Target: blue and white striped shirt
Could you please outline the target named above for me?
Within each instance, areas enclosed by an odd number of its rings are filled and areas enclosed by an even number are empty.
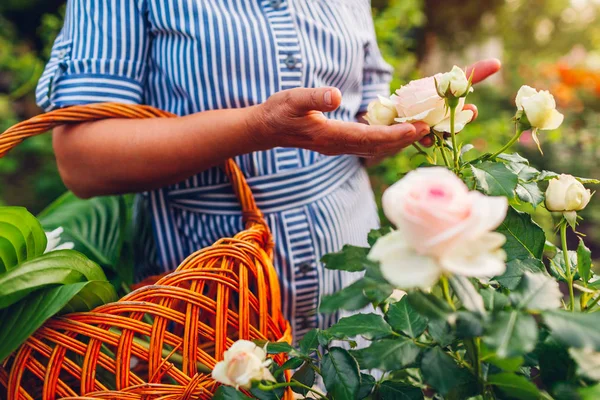
[[[378,94],[389,94],[390,67],[383,61],[376,42],[369,0],[68,0],[64,27],[55,42],[49,62],[38,86],[37,95],[39,105],[47,110],[79,104],[102,102],[143,103],[181,115],[216,109],[247,107],[264,102],[272,94],[289,88],[337,86],[344,96],[341,107],[327,116],[334,119],[353,121]],[[325,270],[319,262],[322,255],[339,250],[344,243],[364,244],[367,232],[378,225],[376,209],[366,173],[355,156],[328,157],[305,149],[277,148],[236,157],[256,196],[258,205],[265,214],[276,239],[276,264],[282,284],[284,310],[298,336],[314,326],[326,327],[337,316],[322,316],[314,312],[322,295],[336,291],[357,278],[351,274]],[[231,236],[243,229],[239,207],[223,172],[215,167],[174,185],[138,196],[136,220],[140,229],[138,255],[143,255],[141,275],[173,269],[188,255],[222,237]]]

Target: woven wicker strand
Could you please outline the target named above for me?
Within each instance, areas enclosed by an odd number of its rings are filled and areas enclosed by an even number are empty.
[[[241,172],[233,160],[227,160],[224,169],[242,206],[246,229],[232,238],[224,238],[190,256],[172,273],[161,278],[152,285],[139,288],[117,302],[99,307],[90,312],[76,313],[50,319],[0,365],[0,399],[4,387],[8,400],[101,399],[143,400],[150,399],[173,400],[210,399],[218,385],[210,376],[210,371],[232,344],[239,339],[279,341],[291,342],[291,327],[282,315],[279,281],[272,263],[272,236]],[[40,134],[60,125],[112,118],[169,118],[175,115],[150,107],[107,103],[66,108],[35,117],[17,125],[0,135],[0,158],[26,138]],[[275,361],[281,364],[286,358],[278,356]],[[291,392],[287,391],[284,398],[291,399]]]

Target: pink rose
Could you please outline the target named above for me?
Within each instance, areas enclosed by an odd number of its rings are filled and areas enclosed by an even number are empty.
[[[402,123],[406,122],[411,123],[419,121],[425,122],[435,130],[441,132],[450,132],[450,114],[445,105],[445,100],[438,95],[434,79],[440,79],[442,75],[439,74],[434,77],[430,77],[412,81],[396,91],[396,95],[392,95],[391,99],[396,105],[398,116],[394,121]],[[473,112],[469,110],[463,110],[464,104],[464,98],[461,98],[456,111],[455,130],[459,133],[473,118]]]
[[[449,273],[475,277],[489,277],[501,274],[505,271],[505,254],[501,248],[505,241],[504,235],[493,231],[505,220],[508,204],[505,197],[489,197],[475,191],[469,191],[466,185],[450,171],[441,167],[419,169],[408,174],[384,193],[383,208],[388,219],[397,226],[398,230],[379,241],[372,249],[370,257],[379,262],[386,279],[404,289],[415,287],[428,287],[435,283],[443,273]]]

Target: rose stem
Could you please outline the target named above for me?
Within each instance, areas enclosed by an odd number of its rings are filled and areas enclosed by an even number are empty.
[[[567,232],[567,221],[563,219],[561,222],[560,230],[562,249],[564,257],[566,271],[566,275],[568,283],[570,300],[570,310],[574,312],[575,305],[574,301],[573,280],[573,275],[571,269],[571,265],[569,256],[568,252],[566,232]]]
[[[270,391],[275,390],[280,388],[291,387],[293,386],[302,388],[306,390],[314,393],[319,396],[320,399],[326,399],[325,395],[314,389],[295,380],[290,381],[292,382],[287,382],[279,383],[272,385],[266,385],[262,384],[262,383],[258,385],[258,389],[264,391]]]
[[[437,135],[435,135],[436,139],[436,142],[440,151],[446,167],[451,168],[446,153],[443,142]]]
[[[459,154],[456,137],[455,128],[456,106],[450,108],[450,123],[452,143],[453,150],[454,164],[455,173],[459,173],[460,168],[459,163]]]
[[[448,280],[446,276],[442,276],[441,279],[441,283],[443,294],[446,300],[453,310],[456,311],[456,308],[449,291],[449,285]]]
[[[494,153],[491,157],[493,159],[508,149],[516,143],[519,139],[524,131],[524,130],[520,128],[518,123],[515,124],[515,129],[516,133],[510,141],[498,151]]]

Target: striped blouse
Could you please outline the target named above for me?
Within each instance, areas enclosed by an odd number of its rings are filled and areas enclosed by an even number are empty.
[[[384,62],[376,43],[369,0],[69,0],[63,29],[56,40],[47,66],[37,88],[38,104],[46,110],[80,104],[107,102],[146,104],[181,115],[216,109],[247,107],[261,103],[278,91],[300,87],[336,86],[343,92],[342,106],[327,117],[352,122],[378,94],[389,94],[390,67]],[[357,158],[352,156],[328,157],[312,151],[293,148],[276,148],[235,157],[256,195],[258,205],[265,214],[276,239],[275,261],[281,281],[285,314],[292,322],[296,336],[312,328],[330,325],[338,316],[324,316],[315,312],[321,296],[338,290],[357,278],[352,274],[326,270],[319,261],[323,254],[339,250],[345,243],[363,245],[368,231],[378,225],[377,212],[366,173]],[[240,208],[222,171],[214,167],[182,182],[138,196],[135,216],[137,233],[138,277],[173,269],[188,255],[222,237],[231,236],[243,229]]]

